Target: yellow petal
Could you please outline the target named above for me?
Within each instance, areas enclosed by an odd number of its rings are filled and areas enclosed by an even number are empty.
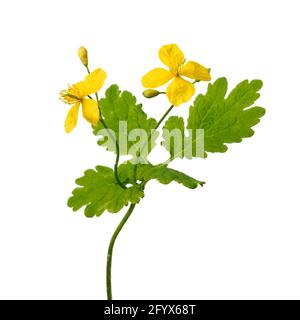
[[[156,68],[147,73],[142,79],[142,83],[144,87],[149,88],[155,88],[165,84],[166,83],[174,77],[172,73],[162,68]]]
[[[190,100],[194,94],[195,93],[195,89],[193,84],[179,77],[176,77],[170,84],[167,89],[166,94],[169,100],[172,104],[172,105],[177,106],[181,104]]]
[[[99,120],[100,117],[99,112],[98,105],[96,101],[92,99],[83,99],[82,102],[82,110],[83,116],[86,120],[92,124],[97,124]]]
[[[81,99],[86,96],[94,93],[100,90],[106,78],[106,72],[104,71],[100,68],[98,68],[88,75],[86,76],[85,80],[75,84],[75,87],[79,90]]]
[[[65,130],[68,134],[69,133],[76,127],[77,123],[79,107],[80,107],[80,102],[79,102],[75,104],[70,108],[70,109],[67,115],[65,122]]]
[[[159,57],[162,62],[167,66],[169,67],[172,72],[176,72],[178,68],[178,66],[184,62],[184,55],[183,53],[176,44],[172,44],[168,45],[165,45],[160,48],[159,53]]]
[[[190,61],[189,61],[180,68],[179,73],[180,75],[185,76],[192,79],[199,80],[207,81],[211,80],[211,77],[208,69],[196,62]]]

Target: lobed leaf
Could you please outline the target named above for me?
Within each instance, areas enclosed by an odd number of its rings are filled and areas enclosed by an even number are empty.
[[[146,113],[142,109],[142,105],[136,103],[136,99],[130,92],[126,91],[120,92],[118,85],[113,85],[105,92],[105,97],[100,100],[101,115],[107,126],[115,136],[115,138],[120,147],[120,154],[125,155],[130,154],[134,156],[138,153],[136,152],[143,147],[145,141],[148,141],[152,132],[152,146],[153,148],[157,134],[155,128],[157,124],[156,120],[152,118],[148,118]],[[104,126],[101,122],[94,127],[94,134],[102,136],[98,143],[100,145],[106,147],[107,150],[116,152],[116,147],[115,143],[110,143]],[[143,149],[147,156],[151,149],[149,142],[149,148]],[[141,137],[144,138],[144,142],[141,142]]]
[[[199,143],[199,135],[195,134],[197,130],[203,130],[203,147],[205,152],[204,156],[207,156],[206,152],[226,152],[228,148],[226,144],[241,142],[243,138],[251,137],[254,133],[252,127],[259,123],[260,119],[265,113],[265,109],[257,106],[252,106],[260,96],[258,92],[262,86],[262,81],[258,80],[249,81],[245,80],[237,85],[226,98],[228,86],[226,78],[220,78],[212,84],[209,84],[206,95],[201,94],[195,99],[194,104],[190,107],[187,128],[190,131],[188,137],[185,134],[183,119],[176,117],[170,117],[165,124],[164,129],[177,129],[183,132],[183,139],[187,144],[192,143],[192,157],[200,156],[196,151]],[[184,144],[182,144],[182,148],[175,152],[175,145],[166,141],[166,134],[162,143],[170,153],[171,157],[183,157],[192,158],[184,154]]]
[[[81,187],[74,189],[71,196],[68,201],[68,206],[72,208],[75,212],[81,208],[86,207],[84,212],[87,217],[99,216],[106,210],[112,213],[116,213],[129,203],[138,203],[140,199],[145,195],[139,186],[134,186],[124,189],[117,184],[115,180],[114,174],[112,169],[104,166],[97,166],[95,170],[90,169],[84,172],[84,176],[76,180],[76,184]]]

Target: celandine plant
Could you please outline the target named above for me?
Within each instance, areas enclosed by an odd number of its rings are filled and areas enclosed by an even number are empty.
[[[146,74],[142,79],[142,84],[146,89],[143,94],[147,98],[153,98],[161,94],[165,94],[171,104],[159,120],[148,117],[141,104],[137,104],[135,97],[129,91],[121,91],[115,83],[107,89],[104,96],[100,99],[98,93],[106,79],[106,73],[99,68],[90,73],[87,50],[82,46],[77,52],[88,73],[84,80],[72,85],[68,89],[61,92],[61,100],[71,106],[65,121],[65,129],[67,133],[71,132],[77,124],[78,113],[81,105],[83,117],[92,124],[93,133],[99,137],[98,144],[117,155],[112,168],[99,165],[94,169],[87,170],[76,182],[79,187],[74,190],[67,204],[75,211],[83,207],[86,217],[98,217],[105,211],[113,213],[119,212],[124,206],[129,208],[113,234],[108,248],[106,276],[107,282],[107,299],[112,300],[111,272],[113,249],[117,237],[136,206],[144,196],[145,187],[152,178],[163,184],[168,184],[174,181],[192,190],[205,183],[168,167],[175,158],[206,158],[209,152],[226,152],[228,143],[242,142],[242,138],[250,137],[255,133],[251,128],[258,123],[265,112],[263,108],[253,105],[259,97],[262,81],[258,80],[240,82],[231,92],[227,93],[227,78],[220,78],[208,85],[206,94],[199,94],[190,107],[187,121],[177,116],[167,117],[173,108],[187,102],[195,95],[195,83],[211,80],[210,70],[193,61],[186,62],[183,53],[176,44],[162,46],[159,51],[159,58],[167,68],[156,68]],[[166,149],[170,156],[168,161],[158,164],[153,164],[147,159],[159,136],[158,129],[163,126],[161,143]],[[131,160],[119,164],[122,155],[131,155]],[[164,93],[154,89],[169,83]]]

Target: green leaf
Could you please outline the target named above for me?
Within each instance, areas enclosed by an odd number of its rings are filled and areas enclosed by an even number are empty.
[[[141,185],[144,185],[151,180],[155,179],[163,184],[168,184],[174,181],[188,188],[193,189],[197,188],[199,185],[203,186],[204,182],[200,181],[189,176],[181,172],[167,167],[167,165],[159,164],[161,165],[141,164],[136,165],[136,169],[131,162],[127,162],[120,165],[119,170],[119,174],[122,181],[133,184],[137,180],[141,182]],[[134,173],[135,168],[136,172]]]
[[[248,80],[244,80],[234,88],[227,98],[225,98],[228,84],[226,78],[220,78],[213,84],[209,84],[206,95],[199,95],[190,109],[187,128],[192,130],[199,129],[204,129],[204,143],[205,151],[210,152],[227,152],[227,148],[226,143],[242,142],[242,138],[251,137],[255,132],[250,128],[259,123],[260,119],[265,113],[265,109],[256,106],[250,108],[260,96],[258,92],[261,88],[263,84],[261,80],[254,80],[250,82]]]
[[[251,137],[254,133],[252,127],[259,123],[260,119],[265,113],[265,109],[257,106],[252,106],[260,96],[258,92],[262,86],[262,81],[258,80],[254,80],[250,82],[246,80],[237,85],[226,98],[228,84],[226,78],[220,78],[213,83],[208,85],[208,89],[205,95],[199,94],[190,108],[187,129],[189,129],[189,136],[183,135],[183,139],[186,143],[185,149],[182,147],[175,151],[174,144],[168,142],[165,135],[163,144],[170,153],[172,158],[185,156],[189,158],[202,155],[207,156],[206,152],[226,152],[228,148],[226,144],[241,142],[243,138]],[[176,117],[172,117],[167,120],[164,128],[169,130],[176,128],[184,133],[183,126],[183,119]],[[205,154],[198,151],[197,149],[203,138]],[[191,152],[186,155],[184,152],[190,148],[191,146]],[[199,134],[203,130],[204,137]]]
[[[72,208],[76,211],[85,206],[85,215],[88,217],[99,216],[106,210],[112,213],[118,212],[119,211],[130,202],[133,203],[138,203],[140,199],[145,195],[139,186],[133,186],[125,190],[116,183],[113,171],[111,168],[101,166],[97,166],[95,171],[91,169],[84,172],[84,176],[76,180],[76,184],[81,187],[74,189],[71,196],[68,201],[68,206]]]
[[[150,152],[151,148],[143,148],[146,142],[150,137],[152,131],[152,147],[158,134],[154,131],[157,124],[156,120],[152,118],[148,118],[146,113],[142,109],[142,105],[136,103],[136,99],[130,92],[126,91],[121,92],[117,85],[113,85],[105,92],[105,97],[100,100],[101,114],[107,126],[115,136],[116,140],[119,145],[121,155],[125,155],[130,154],[135,156],[140,149],[144,150],[144,156]],[[99,135],[102,137],[97,143],[107,148],[107,150],[116,152],[115,140],[109,139],[107,133],[101,121],[98,125],[94,126],[94,134]]]

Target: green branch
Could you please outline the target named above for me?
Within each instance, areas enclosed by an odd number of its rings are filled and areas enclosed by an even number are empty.
[[[114,233],[111,239],[109,246],[107,255],[106,278],[107,294],[107,298],[108,300],[112,300],[112,294],[111,271],[113,251],[113,250],[116,238],[129,218],[133,211],[136,205],[137,204],[131,204],[127,212],[121,221]],[[116,144],[116,149],[117,155],[115,164],[115,168],[114,170],[116,179],[120,185],[122,184],[120,180],[119,179],[117,171],[118,170],[119,154],[119,147],[117,143]],[[156,129],[157,129],[173,108],[173,104],[166,112],[158,122],[155,128]],[[135,165],[134,168],[134,184],[136,184],[136,179],[137,165]],[[100,120],[104,127],[108,128],[102,118],[101,120]],[[148,141],[151,140],[151,133]],[[146,183],[141,187],[144,188]],[[108,132],[110,132],[109,129]]]
[[[118,168],[120,156],[120,152],[119,145],[115,138],[111,133],[107,125],[103,119],[104,118],[100,118],[100,121],[106,130],[109,135],[111,139],[115,141],[116,151],[116,157],[114,166],[114,170],[115,178],[118,184],[124,189],[126,189],[126,187],[121,181],[118,174]]]
[[[165,112],[161,118],[157,123],[154,129],[158,129],[161,124],[168,115],[172,110],[174,107],[174,105],[171,105],[167,111]],[[143,160],[147,161],[146,160],[142,155],[143,155],[143,151],[146,146],[148,147],[149,143],[151,143],[152,136],[151,132],[147,141],[147,143],[145,143],[141,149],[140,155],[143,159]],[[134,169],[134,174],[136,171],[136,169]]]
[[[111,274],[112,260],[113,250],[116,239],[120,232],[132,213],[135,207],[135,204],[131,204],[127,212],[121,221],[114,233],[111,239],[108,250],[107,257],[106,279],[107,289],[107,298],[108,300],[112,300],[112,293]]]
[[[158,122],[155,128],[156,129],[158,128],[163,121],[171,111],[174,107],[174,105],[171,105],[164,115],[162,117]],[[150,137],[151,139],[151,136]]]
[[[111,138],[114,140],[115,140],[116,150],[116,158],[114,166],[114,172],[115,178],[117,182],[123,189],[127,189],[127,188],[121,181],[118,174],[118,168],[120,156],[120,150],[119,145],[117,141],[113,135],[111,135],[111,133],[108,127],[103,118],[101,118],[101,113],[100,102],[99,97],[97,91],[95,94],[99,112],[100,120],[100,121],[106,130],[110,137]],[[88,74],[90,74],[90,70],[88,66],[89,65],[84,66],[86,67]]]

